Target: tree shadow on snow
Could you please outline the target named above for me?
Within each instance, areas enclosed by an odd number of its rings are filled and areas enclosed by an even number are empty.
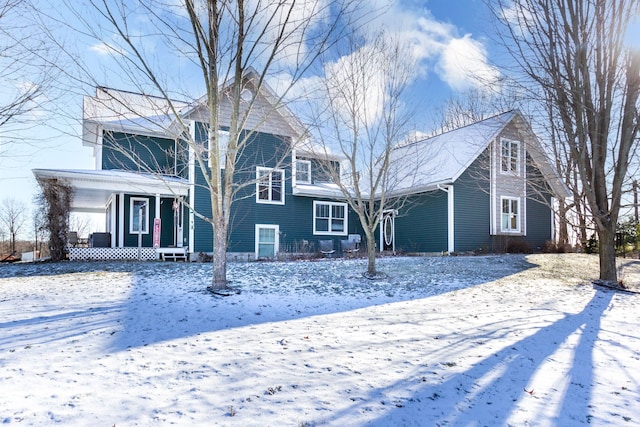
[[[229,263],[230,284],[241,293],[227,297],[216,297],[205,290],[211,278],[211,264],[157,264],[152,271],[133,274],[131,292],[123,307],[119,330],[113,337],[109,350],[117,351],[218,330],[274,322],[288,321],[313,316],[349,311],[370,306],[432,296],[489,282],[534,267],[524,256],[496,257],[474,257],[390,258],[379,261],[381,268],[390,273],[387,280],[367,280],[359,274],[366,269],[366,260],[326,260],[313,262]]]
[[[443,382],[438,382],[422,388],[410,398],[406,399],[383,416],[367,425],[373,427],[395,425],[508,425],[507,420],[522,406],[527,406],[525,399],[537,399],[540,394],[554,395],[551,400],[558,405],[557,410],[545,415],[555,422],[561,417],[559,424],[588,424],[591,410],[589,405],[594,381],[594,347],[598,339],[601,317],[611,302],[614,292],[600,290],[596,292],[591,301],[578,314],[568,314],[551,324],[474,364],[467,370],[450,376]],[[565,390],[535,390],[535,384],[531,384],[532,379],[546,361],[553,357],[567,339],[575,334],[579,334],[578,342],[573,349],[573,362],[564,375],[566,381]],[[408,387],[405,380],[386,388],[373,390],[371,400],[385,396],[401,394]],[[492,332],[485,336],[475,335],[467,339],[475,340],[491,340]],[[533,424],[545,423],[535,412],[529,422]],[[347,414],[336,413],[331,418],[331,423],[340,421],[340,417]],[[525,391],[526,387],[534,388],[533,395]],[[348,411],[356,411],[362,408],[352,407]],[[426,360],[430,355],[424,354]]]

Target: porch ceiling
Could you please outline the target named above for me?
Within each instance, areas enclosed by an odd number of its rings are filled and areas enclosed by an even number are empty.
[[[189,184],[186,179],[169,176],[162,176],[117,170],[73,170],[33,169],[33,173],[37,179],[59,179],[68,183],[75,190],[71,208],[75,212],[104,213],[108,198],[114,193],[121,193],[145,195],[158,195],[166,197],[188,196]]]

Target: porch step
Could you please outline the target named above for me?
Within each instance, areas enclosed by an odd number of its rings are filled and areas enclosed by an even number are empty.
[[[187,261],[187,248],[183,247],[184,248],[157,248],[156,250],[158,254],[160,259],[164,261]]]

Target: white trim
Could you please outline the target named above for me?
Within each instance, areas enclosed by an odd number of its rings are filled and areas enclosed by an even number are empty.
[[[268,204],[285,205],[285,190],[286,186],[285,179],[286,178],[284,169],[279,169],[257,166],[256,169],[256,203],[264,204]],[[259,199],[260,193],[259,189],[260,185],[260,172],[268,172],[269,181],[268,186],[268,199]],[[281,200],[272,200],[273,195],[272,176],[275,172],[281,174]]]
[[[323,235],[344,236],[348,236],[348,207],[347,203],[339,202],[319,201],[315,200],[317,201],[313,201],[313,235]],[[316,208],[318,204],[329,205],[328,231],[318,231],[316,228]],[[344,211],[343,228],[344,228],[342,232],[331,231],[333,221],[332,212],[332,206],[339,206],[343,207]]]
[[[116,233],[117,217],[118,215],[116,211],[116,205],[117,205],[116,201],[117,195],[112,194],[107,204],[107,208],[109,208],[111,212],[110,217],[110,228],[111,238],[110,247],[116,247]]]
[[[454,208],[455,201],[454,196],[454,185],[449,185],[451,186],[447,186],[448,204],[448,252],[451,253],[455,251],[455,234],[454,225],[455,227],[454,217],[455,213]]]
[[[311,162],[310,160],[300,159],[296,159],[294,165],[295,176],[295,180],[296,184],[300,183],[301,184],[310,184],[312,183],[311,168]],[[298,163],[302,163],[306,165],[307,166],[308,180],[302,181],[303,180],[298,180],[297,173],[297,165]]]
[[[99,126],[96,146],[94,148],[94,154],[95,160],[96,170],[102,170],[103,145],[103,135],[104,129],[100,126]]]
[[[508,234],[521,234],[522,224],[522,205],[520,197],[502,196],[500,198],[500,229],[501,233]],[[517,222],[517,229],[513,229],[509,228],[505,229],[503,226],[503,217],[504,213],[502,208],[504,200],[517,201],[518,205],[517,207],[518,211],[516,215]],[[509,204],[510,208],[509,209],[511,212],[511,204]],[[510,211],[509,214],[513,215]]]
[[[189,200],[188,202],[190,207],[189,212],[189,234],[188,247],[193,253],[195,240],[194,238],[195,216],[194,210],[195,202],[195,154],[192,145],[189,143],[189,158],[188,169],[189,191]],[[191,140],[195,140],[195,121],[189,121],[189,131]]]
[[[490,184],[490,235],[496,235],[498,227],[497,226],[497,217],[496,210],[497,202],[497,174],[496,169],[500,167],[500,164],[496,165],[496,158],[499,159],[500,157],[496,152],[497,149],[501,149],[501,147],[495,148],[498,145],[495,141],[493,145],[494,149],[490,151]]]
[[[149,234],[149,210],[150,212],[149,198],[139,197],[130,197],[129,223],[129,234]],[[142,225],[143,229],[138,231],[133,229],[134,223],[134,210],[135,202],[145,202],[146,206],[145,216]]]
[[[120,220],[118,229],[119,241],[118,247],[124,247],[124,239],[125,231],[124,227],[125,219],[124,199],[125,201],[124,193],[119,193],[117,196],[119,201],[118,206],[119,204],[118,211],[119,211],[118,216]]]
[[[279,250],[279,225],[275,224],[255,224],[255,234],[254,238],[255,244],[255,259],[259,259],[259,229],[272,229],[275,231],[274,248],[274,258],[277,257]]]

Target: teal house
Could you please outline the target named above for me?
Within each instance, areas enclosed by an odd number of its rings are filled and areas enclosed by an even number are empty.
[[[83,144],[93,150],[95,170],[77,170],[33,169],[36,178],[61,180],[73,188],[72,211],[105,214],[104,232],[93,233],[87,247],[69,247],[71,259],[170,259],[195,259],[214,250],[212,225],[204,219],[211,217],[210,191],[204,181],[202,169],[210,166],[197,161],[193,146],[186,145],[182,133],[186,127],[191,139],[206,149],[208,137],[207,122],[208,108],[202,103],[189,104],[173,101],[171,106],[165,99],[100,87],[95,95],[84,98]],[[285,107],[276,105],[275,96],[269,87],[263,86],[259,93],[249,92],[245,98],[256,99],[247,123],[251,132],[247,143],[238,160],[237,179],[245,184],[235,198],[231,214],[229,258],[238,260],[273,259],[284,253],[315,253],[321,240],[330,240],[339,254],[341,240],[359,240],[361,235],[359,223],[340,195],[337,187],[322,171],[321,162],[341,162],[340,157],[328,154],[318,155],[303,138],[306,133],[298,119]],[[221,96],[221,127],[218,131],[222,141],[227,134],[225,125],[230,119],[228,100]],[[244,91],[253,91],[252,76],[248,74]],[[171,108],[179,110],[180,123],[177,123]]]
[[[191,104],[106,88],[98,87],[94,96],[86,96],[83,103],[82,144],[92,149],[96,167],[91,170],[33,169],[36,179],[57,179],[73,187],[72,211],[104,214],[104,230],[93,234],[87,244],[69,247],[71,259],[197,259],[213,252],[213,239],[210,196],[202,171],[210,166],[198,160],[194,149],[208,150],[207,107],[202,101]],[[565,197],[567,192],[541,150],[540,143],[520,113],[514,110],[441,135],[397,146],[393,151],[391,174],[399,178],[387,194],[392,202],[381,220],[378,243],[380,251],[427,253],[499,249],[515,241],[523,241],[534,249],[553,237],[553,197]],[[342,158],[311,147],[305,128],[287,107],[277,105],[275,93],[266,85],[256,92],[250,72],[244,85],[243,102],[251,99],[254,103],[245,125],[249,138],[237,161],[240,187],[232,207],[228,251],[230,260],[276,259],[284,254],[316,253],[328,240],[339,255],[342,240],[359,242],[363,234],[359,221],[321,167],[326,161],[341,164]],[[219,139],[224,141],[231,118],[229,100],[221,96]],[[196,147],[184,143],[185,128]]]
[[[432,253],[477,251],[492,252],[526,248],[539,250],[545,242],[554,238],[554,202],[557,197],[568,197],[568,191],[549,162],[539,141],[520,112],[513,110],[460,128],[418,141],[397,146],[392,154],[392,168],[402,169],[403,175],[390,190],[399,208],[390,210],[385,214],[380,233],[381,248],[404,252]]]

